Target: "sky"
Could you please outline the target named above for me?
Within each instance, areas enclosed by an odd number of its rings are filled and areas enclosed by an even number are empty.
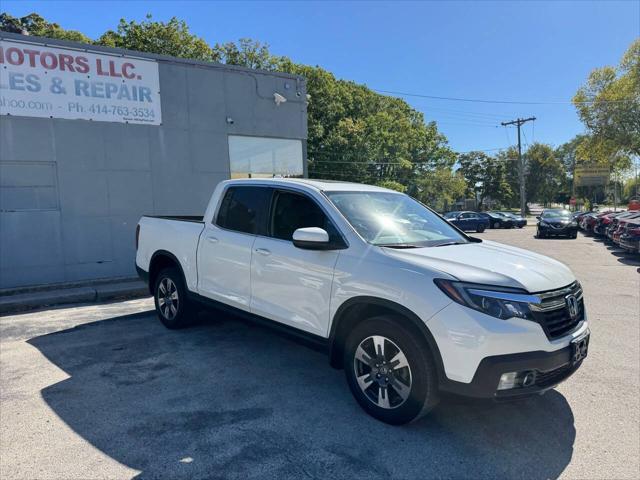
[[[173,15],[185,20],[193,33],[213,44],[246,37],[268,43],[272,53],[287,56],[297,62],[320,66],[334,73],[337,77],[362,83],[376,90],[420,95],[506,102],[540,102],[544,104],[470,102],[403,96],[413,107],[423,112],[427,120],[435,120],[456,151],[503,149],[516,142],[516,128],[500,126],[499,122],[534,116],[538,119],[523,126],[523,145],[538,141],[558,146],[584,130],[569,100],[594,68],[617,64],[633,40],[640,37],[640,0],[620,1],[364,2],[326,2],[100,1],[22,1],[0,0],[0,10],[16,17],[36,12],[67,29],[78,30],[93,38],[110,29],[115,29],[120,18],[142,20],[148,12],[157,20],[169,20]]]

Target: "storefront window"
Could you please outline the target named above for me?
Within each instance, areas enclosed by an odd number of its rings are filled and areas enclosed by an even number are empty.
[[[231,178],[270,178],[275,176],[288,177],[303,177],[303,165],[302,144],[301,140],[279,139],[259,137],[237,136],[229,136],[229,147]]]

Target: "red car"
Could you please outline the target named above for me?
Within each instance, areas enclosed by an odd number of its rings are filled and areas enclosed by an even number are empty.
[[[586,233],[594,233],[594,229],[598,223],[598,219],[612,212],[607,210],[606,212],[602,212],[598,213],[594,212],[590,214],[584,216],[582,220],[581,226]]]
[[[620,235],[624,232],[625,228],[628,223],[634,223],[640,220],[640,212],[628,212],[628,214],[621,216],[613,220],[611,227],[608,230],[607,235],[615,244],[619,244]]]
[[[636,219],[635,223],[628,222],[625,227],[624,232],[620,235],[619,246],[629,252],[640,253],[640,223]]]

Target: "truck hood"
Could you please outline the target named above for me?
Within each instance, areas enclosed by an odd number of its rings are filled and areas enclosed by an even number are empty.
[[[482,284],[518,288],[522,288],[531,293],[561,288],[575,281],[575,277],[569,268],[554,259],[522,249],[490,241],[478,243],[399,250],[384,248],[385,254],[418,266],[440,271],[461,281]]]

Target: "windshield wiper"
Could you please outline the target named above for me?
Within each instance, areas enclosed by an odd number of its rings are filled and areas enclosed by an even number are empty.
[[[390,243],[388,244],[380,244],[376,246],[382,247],[395,248],[400,249],[421,248],[424,246],[406,243]]]
[[[467,243],[465,242],[461,242],[454,241],[450,242],[446,242],[435,245],[432,247],[438,247],[454,245],[459,245]]]

